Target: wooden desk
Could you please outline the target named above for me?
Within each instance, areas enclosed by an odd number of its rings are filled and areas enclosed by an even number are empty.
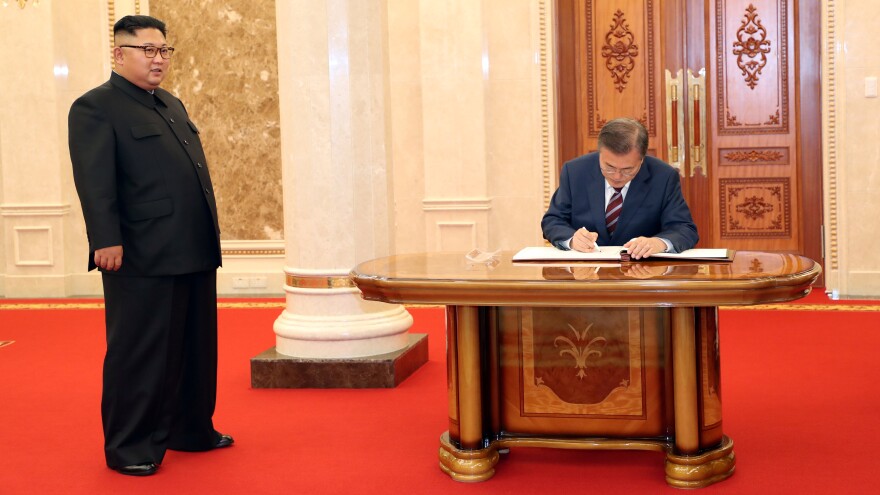
[[[449,429],[440,439],[440,467],[456,481],[481,481],[492,477],[501,450],[513,447],[546,447],[576,449],[639,449],[665,452],[667,484],[688,489],[706,486],[729,477],[736,467],[732,441],[722,433],[720,362],[717,309],[718,305],[746,305],[794,300],[806,296],[822,269],[812,260],[796,255],[740,251],[732,262],[641,262],[629,264],[549,265],[511,263],[511,253],[503,253],[493,265],[469,264],[462,253],[438,253],[395,256],[364,262],[350,273],[366,299],[395,303],[441,304],[447,306]]]

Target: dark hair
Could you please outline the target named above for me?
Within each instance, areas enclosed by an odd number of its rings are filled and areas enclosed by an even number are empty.
[[[648,146],[648,133],[644,126],[639,122],[633,119],[627,118],[618,118],[610,121],[605,124],[600,131],[598,138],[598,149],[607,149],[616,155],[624,155],[630,153],[635,147],[643,158],[646,155]]]
[[[153,17],[144,15],[128,15],[121,18],[114,24],[113,31],[114,37],[121,32],[135,36],[138,30],[150,28],[154,28],[160,31],[164,37],[167,36],[165,23]]]

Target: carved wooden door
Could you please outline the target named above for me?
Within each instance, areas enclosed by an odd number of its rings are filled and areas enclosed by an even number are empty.
[[[562,0],[556,1],[559,84],[560,163],[596,149],[596,138],[604,121],[623,115],[642,121],[650,135],[649,154],[660,157],[679,170],[684,191],[701,235],[700,246],[799,253],[821,261],[821,170],[819,76],[820,19],[818,2],[787,0]]]

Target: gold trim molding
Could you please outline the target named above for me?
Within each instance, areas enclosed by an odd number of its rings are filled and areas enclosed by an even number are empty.
[[[284,249],[221,249],[221,254],[224,256],[283,256],[285,253]]]
[[[551,76],[552,72],[550,55],[552,30],[548,28],[553,18],[552,13],[552,0],[540,0],[538,4],[538,27],[539,49],[540,84],[541,122],[541,135],[542,189],[544,210],[548,210],[552,191],[552,179],[555,167],[554,160],[551,119],[556,114],[552,111],[555,103],[555,99],[551,91]]]
[[[822,81],[824,107],[824,140],[826,179],[827,203],[827,235],[826,258],[830,264],[831,270],[838,270],[839,265],[838,218],[838,201],[837,138],[836,125],[838,118],[836,100],[837,89],[836,48],[838,42],[836,28],[836,0],[825,0],[824,24],[825,42],[823,71],[826,75]]]
[[[115,0],[108,0],[107,3],[109,40],[110,64],[112,69],[115,69],[115,62],[113,58],[114,39],[113,34],[113,30],[116,20],[116,9]],[[141,15],[141,4],[140,0],[135,0],[134,5],[134,15]]]
[[[347,276],[312,276],[294,275],[286,274],[286,286],[297,288],[318,289],[328,289],[351,288],[355,287],[354,282]]]

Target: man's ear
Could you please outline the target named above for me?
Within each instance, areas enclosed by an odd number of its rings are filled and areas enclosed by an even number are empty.
[[[117,66],[122,65],[124,61],[123,50],[119,47],[113,47],[111,52],[113,60]]]

